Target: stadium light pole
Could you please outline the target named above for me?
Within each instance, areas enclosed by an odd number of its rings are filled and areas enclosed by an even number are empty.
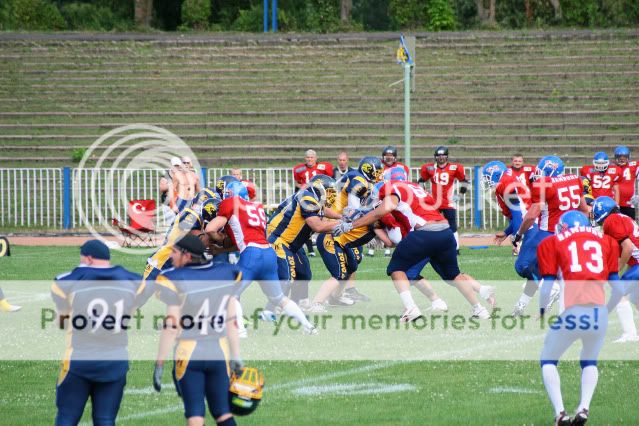
[[[406,166],[411,168],[411,145],[410,122],[410,93],[411,85],[410,81],[411,73],[411,65],[406,61],[403,66],[404,66],[404,144],[405,152],[404,157]]]
[[[269,6],[268,0],[263,0],[263,32],[266,33],[268,32],[268,8],[269,10],[268,4]]]

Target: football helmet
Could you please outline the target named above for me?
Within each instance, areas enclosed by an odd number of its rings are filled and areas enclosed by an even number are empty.
[[[242,416],[250,414],[256,410],[263,396],[264,375],[255,368],[243,367],[241,376],[239,377],[233,372],[230,379],[229,398],[230,412],[235,415]]]
[[[240,182],[239,179],[229,175],[225,175],[217,179],[215,185],[215,189],[219,196],[223,199],[224,197],[224,193],[227,185],[232,182]]]
[[[616,160],[617,164],[622,166],[626,164],[630,158],[630,151],[628,147],[624,146],[619,146],[615,148],[614,153],[615,160]]]
[[[199,193],[196,196],[193,201],[193,206],[202,205],[207,199],[215,199],[219,202],[221,198],[218,194],[214,188],[206,187],[201,189]]]
[[[394,146],[389,145],[384,148],[382,152],[382,160],[386,165],[390,166],[396,162],[397,158],[397,148]]]
[[[359,163],[358,170],[369,182],[378,182],[382,177],[383,171],[383,167],[382,163],[380,159],[376,157],[369,156],[361,159]]]
[[[207,223],[211,221],[216,217],[218,209],[219,204],[216,199],[208,198],[201,206],[201,210],[200,215],[203,222]]]
[[[609,215],[614,213],[619,212],[619,207],[615,201],[611,197],[605,196],[600,196],[595,199],[593,203],[592,211],[593,219],[597,224],[601,225]]]
[[[482,179],[481,183],[484,190],[491,189],[495,187],[503,175],[506,171],[507,167],[503,162],[499,161],[491,161],[486,164],[482,169]]]
[[[240,181],[233,181],[228,183],[227,182],[224,192],[224,199],[233,197],[237,196],[245,200],[249,200],[248,191],[245,184]]]
[[[408,181],[404,168],[400,166],[396,166],[398,167],[393,167],[386,170],[383,174],[383,181]]]
[[[562,160],[556,156],[551,155],[545,156],[539,161],[534,174],[534,178],[537,179],[541,177],[554,177],[562,175],[564,171],[564,164]]]
[[[434,156],[435,162],[439,165],[443,165],[447,163],[448,161],[449,151],[447,147],[445,146],[439,146],[435,149]]]
[[[385,183],[383,182],[379,182],[374,185],[365,201],[362,206],[368,209],[372,209],[376,207],[379,203],[379,193],[381,189]]]
[[[569,211],[565,213],[560,217],[559,221],[556,226],[555,233],[558,234],[575,227],[582,226],[591,226],[589,218],[584,214],[580,212],[575,210],[576,211]]]
[[[604,152],[598,152],[594,154],[593,161],[593,165],[595,170],[599,172],[604,172],[608,169],[609,165],[609,159],[606,153]]]
[[[330,207],[335,203],[337,192],[337,182],[332,177],[325,175],[315,175],[309,182],[309,187],[318,186],[323,187],[325,193],[326,201],[326,205]]]

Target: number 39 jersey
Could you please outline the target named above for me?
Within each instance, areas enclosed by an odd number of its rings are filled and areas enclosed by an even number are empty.
[[[380,201],[391,196],[396,196],[399,201],[397,208],[391,213],[402,229],[406,229],[413,230],[422,226],[428,222],[441,221],[446,220],[437,209],[437,203],[433,197],[418,185],[413,183],[400,181],[391,181],[384,184],[380,190],[379,195]]]
[[[241,253],[246,247],[253,244],[268,245],[266,237],[266,216],[262,204],[245,200],[239,197],[232,197],[223,200],[219,207],[218,216],[226,217],[228,221],[225,230],[237,247]]]
[[[548,275],[557,276],[560,272],[565,283],[564,294],[564,301],[566,309],[574,305],[583,305],[592,304],[601,305],[605,304],[605,291],[603,285],[608,279],[609,274],[618,272],[619,245],[615,240],[599,231],[589,227],[578,227],[545,239],[540,244],[537,249],[537,255],[540,272],[543,276]]]
[[[605,219],[603,226],[603,230],[604,234],[608,235],[614,239],[619,243],[623,242],[625,239],[629,239],[635,245],[628,263],[629,266],[633,266],[639,264],[639,225],[628,216],[618,213],[614,213]]]
[[[579,208],[581,201],[583,189],[582,183],[578,176],[574,175],[564,175],[555,177],[543,177],[533,182],[530,194],[531,204],[543,203],[542,210],[539,220],[539,226],[540,230],[554,232],[556,226],[562,214],[568,211],[575,210]]]

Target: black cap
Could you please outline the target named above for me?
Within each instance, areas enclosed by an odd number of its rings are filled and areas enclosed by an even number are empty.
[[[175,245],[178,248],[191,254],[195,256],[204,257],[205,251],[206,249],[200,238],[192,234],[187,234],[176,242]]]
[[[108,247],[101,241],[96,239],[87,241],[81,246],[80,251],[81,256],[89,256],[95,259],[110,260],[110,252]]]

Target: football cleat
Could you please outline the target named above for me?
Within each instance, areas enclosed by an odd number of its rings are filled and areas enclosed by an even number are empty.
[[[0,311],[7,312],[16,312],[18,311],[23,307],[15,305],[11,305],[6,299],[4,299],[0,301]]]
[[[331,296],[329,297],[328,302],[329,306],[351,306],[355,304],[355,301],[346,295],[342,295],[338,297]]]
[[[260,320],[267,322],[270,322],[275,323],[277,319],[276,315],[273,311],[263,310],[259,315]]]
[[[560,414],[555,417],[555,425],[558,426],[570,426],[571,424],[571,420],[570,418],[564,410]]]
[[[514,317],[519,317],[523,315],[526,307],[528,305],[521,302],[517,302],[514,308],[512,315]]]
[[[422,318],[422,314],[418,307],[414,305],[414,307],[405,310],[400,319],[400,321],[405,323],[414,321],[420,318]]]
[[[478,304],[478,305],[473,307],[471,317],[481,319],[490,319],[490,314],[486,308]]]
[[[364,294],[360,292],[354,287],[345,290],[344,293],[347,297],[354,301],[358,301],[367,302],[371,301],[371,298]]]
[[[306,307],[305,312],[310,313],[325,313],[328,311],[327,310],[324,304],[320,303],[314,303],[307,308]]]
[[[316,252],[314,251],[312,251],[307,254],[311,257],[316,257]]]
[[[580,426],[585,424],[588,420],[589,413],[588,409],[583,408],[583,409],[576,413],[575,417],[571,421],[570,425],[576,425]]]
[[[437,299],[431,302],[431,308],[430,308],[432,312],[446,312],[448,311],[448,307],[446,303],[441,299]]]
[[[310,308],[311,304],[310,300],[307,298],[303,298],[305,299],[300,299],[298,303],[297,303],[299,307],[303,310],[306,310]]]
[[[639,336],[635,334],[635,335],[625,333],[617,339],[613,341],[615,342],[613,343],[622,343],[635,342],[639,342]]]
[[[374,257],[375,253],[375,250],[370,248],[369,248],[367,252],[367,255],[371,257]]]

